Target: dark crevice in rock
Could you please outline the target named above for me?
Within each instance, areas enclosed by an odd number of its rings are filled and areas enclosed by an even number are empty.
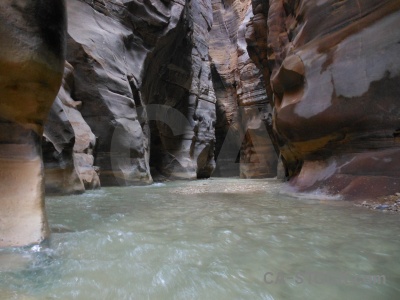
[[[190,86],[191,74],[191,67],[190,55],[193,47],[187,37],[189,30],[183,13],[177,26],[170,33],[159,40],[157,46],[148,57],[145,64],[145,75],[141,89],[145,105],[165,105],[171,108],[170,114],[180,113],[184,116],[188,116],[188,90]],[[149,162],[153,178],[167,178],[173,176],[174,172],[183,173],[187,170],[177,170],[179,163],[176,158],[181,150],[183,135],[175,136],[168,124],[154,119],[149,122],[150,132],[150,160]]]

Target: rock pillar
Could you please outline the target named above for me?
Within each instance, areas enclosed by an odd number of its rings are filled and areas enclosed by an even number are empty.
[[[66,24],[64,0],[37,0],[33,1],[9,0],[2,0],[0,4],[0,247],[22,246],[41,242],[48,234],[48,228],[44,208],[43,166],[41,152],[41,138],[43,131],[43,124],[60,86],[63,73],[65,50],[65,36]]]

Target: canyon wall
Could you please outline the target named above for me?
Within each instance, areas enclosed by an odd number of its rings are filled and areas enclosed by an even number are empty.
[[[210,1],[162,1],[158,0],[136,1],[89,1],[71,0],[67,2],[68,14],[68,46],[66,72],[62,89],[53,107],[55,117],[51,121],[59,127],[57,136],[50,133],[56,127],[51,125],[45,133],[45,142],[49,151],[45,152],[48,180],[47,191],[56,190],[56,185],[66,193],[110,185],[150,184],[154,179],[159,180],[170,178],[191,179],[210,176],[214,168],[214,154],[215,94],[211,83],[210,66],[207,46],[212,17]]]
[[[0,3],[0,230],[0,246],[16,246],[40,242],[48,235],[48,228],[44,210],[44,192],[60,194],[79,193],[102,186],[149,184],[157,180],[207,178],[211,176],[238,176],[245,178],[283,177],[287,179],[286,192],[326,195],[344,199],[364,199],[400,192],[400,112],[398,100],[400,93],[400,2],[396,0],[306,0],[204,0],[198,1],[170,0],[67,0],[45,0],[29,1],[5,0]]]
[[[239,176],[243,178],[276,177],[278,159],[285,168],[278,176],[289,180],[287,187],[288,192],[313,192],[341,196],[346,199],[378,196],[399,191],[399,110],[396,100],[400,92],[397,82],[399,75],[399,2],[395,0],[377,1],[290,0],[118,1],[95,1],[69,0],[68,4],[69,24],[67,62],[63,87],[53,107],[43,140],[48,191],[78,192],[103,185],[149,184],[152,180],[206,178],[210,176]]]
[[[273,139],[279,148],[290,181],[287,187],[289,191],[323,193],[349,199],[361,199],[394,193],[400,189],[400,140],[399,136],[400,122],[399,96],[400,92],[400,29],[400,2],[396,0],[337,1],[329,0],[310,0],[306,1],[292,0],[252,0],[254,16],[250,22],[246,38],[249,42],[249,54],[261,69],[268,84],[267,93],[274,100]]]
[[[0,247],[13,246],[19,246],[41,242],[48,234],[48,227],[44,209],[44,179],[41,142],[43,131],[43,124],[59,89],[62,79],[65,55],[65,35],[66,23],[64,2],[59,0],[24,1],[11,0],[0,1]]]
[[[255,178],[276,177],[277,157],[266,128],[271,127],[272,111],[266,91],[262,72],[249,57],[245,37],[247,23],[253,15],[250,1],[243,1],[235,0],[231,1],[213,0],[213,23],[209,47],[211,60],[213,84],[217,98],[216,148],[217,164],[214,176],[239,176],[243,178]]]
[[[154,180],[208,178],[213,174],[219,176],[240,176],[246,178],[272,177],[276,175],[276,154],[266,129],[267,123],[271,123],[271,111],[261,72],[247,54],[245,37],[246,25],[252,14],[251,1],[163,1],[159,0],[135,1],[96,1],[68,0],[68,19],[67,60],[62,88],[52,108],[45,130],[43,143],[46,172],[46,193],[77,193],[100,186],[115,185],[148,184]]]
[[[400,93],[399,77],[400,3],[395,0],[340,1],[326,0],[216,0],[188,1],[147,0],[139,1],[117,0],[67,0],[68,24],[66,62],[62,63],[63,55],[61,25],[45,27],[44,23],[62,24],[62,18],[42,21],[32,3],[8,0],[1,15],[1,57],[0,80],[2,143],[1,151],[3,199],[21,199],[20,193],[32,195],[36,222],[42,222],[35,236],[39,239],[45,236],[46,226],[42,210],[43,178],[41,156],[43,150],[46,193],[70,194],[109,185],[149,184],[156,180],[208,178],[212,176],[239,176],[243,178],[276,177],[278,160],[285,168],[278,176],[288,178],[287,191],[329,194],[347,199],[356,199],[390,194],[399,191],[400,112],[397,100]],[[29,190],[10,190],[20,185]],[[5,229],[8,216],[1,221]],[[50,8],[39,13],[45,16]],[[61,88],[55,97],[60,82]]]

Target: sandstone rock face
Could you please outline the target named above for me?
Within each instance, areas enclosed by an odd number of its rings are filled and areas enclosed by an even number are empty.
[[[321,0],[296,1],[282,0],[265,1],[253,0],[254,17],[246,37],[252,42],[251,55],[263,70],[264,77],[270,84],[274,99],[274,129],[276,140],[287,169],[287,173],[291,178],[290,185],[293,191],[314,191],[337,195],[350,199],[389,194],[399,190],[400,182],[399,164],[400,144],[399,134],[400,122],[400,112],[398,100],[400,93],[400,42],[400,2],[396,0],[343,1]]]
[[[267,129],[271,120],[271,109],[264,82],[263,74],[260,69],[250,58],[247,51],[246,32],[246,26],[253,15],[250,1],[228,1],[214,0],[213,5],[214,20],[211,32],[210,46],[210,55],[212,62],[213,83],[217,99],[216,149],[217,157],[217,167],[214,175],[221,176],[239,176],[245,178],[275,177],[277,160],[276,154]]]
[[[238,67],[237,90],[239,109],[242,115],[242,124],[245,130],[245,137],[241,147],[240,166],[240,178],[270,178],[277,176],[277,153],[271,139],[272,127],[272,109],[269,98],[266,92],[266,88],[264,78],[261,70],[252,60],[247,52],[248,45],[245,38],[249,20],[253,16],[251,7],[249,7],[245,18],[239,28],[238,37]]]
[[[64,48],[66,23],[64,2],[59,0],[24,1],[5,0],[0,2],[0,164],[0,247],[25,245],[39,242],[47,236],[48,228],[44,210],[43,167],[41,156],[41,139],[43,132],[43,123],[60,87],[63,71],[65,52]]]
[[[114,185],[147,184],[152,182],[155,175],[156,179],[209,177],[214,168],[214,153],[215,95],[212,87],[207,47],[210,27],[212,22],[211,5],[208,0],[189,3],[182,1],[89,1],[71,0],[67,2],[68,14],[68,47],[67,60],[68,78],[64,80],[59,96],[62,106],[62,111],[54,104],[53,110],[58,112],[58,123],[64,133],[52,138],[46,133],[46,141],[50,142],[48,170],[49,190],[57,185],[66,193],[99,186]],[[67,178],[68,182],[60,185],[60,178]],[[75,165],[75,171],[68,167]]]
[[[94,189],[100,187],[100,182],[97,171],[98,171],[94,164],[93,150],[96,142],[96,138],[88,125],[84,120],[79,110],[81,102],[74,101],[71,97],[71,91],[74,85],[73,68],[70,64],[66,63],[64,73],[63,84],[47,118],[44,129],[44,137],[42,143],[45,172],[46,194],[62,194],[81,193],[88,189]]]

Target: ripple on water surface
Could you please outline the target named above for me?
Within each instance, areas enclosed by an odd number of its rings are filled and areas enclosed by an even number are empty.
[[[0,250],[0,299],[236,299],[397,299],[400,292],[400,271],[398,227],[399,215],[383,215],[379,212],[360,210],[340,201],[322,201],[310,199],[296,199],[279,194],[280,183],[273,180],[212,179],[189,182],[188,181],[157,184],[144,187],[106,188],[77,196],[47,197],[47,209],[53,233],[49,241],[42,246]],[[368,282],[369,275],[377,275],[376,282]]]

